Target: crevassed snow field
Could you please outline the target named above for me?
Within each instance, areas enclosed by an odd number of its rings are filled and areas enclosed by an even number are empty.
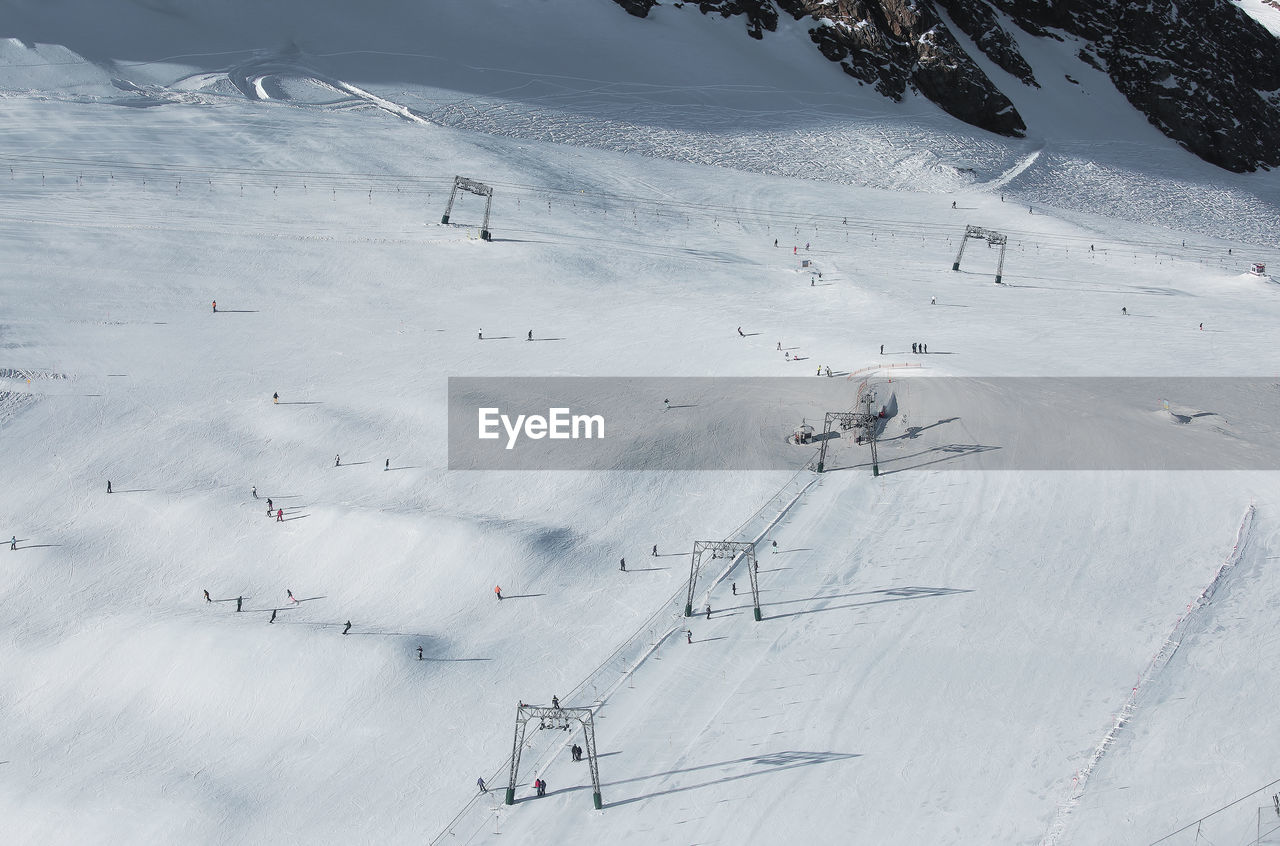
[[[921,442],[895,422],[878,479],[859,466],[817,476],[805,469],[813,450],[796,446],[795,472],[447,472],[447,376],[809,376],[821,365],[895,389],[902,419],[928,427],[909,387],[911,376],[1277,376],[1280,284],[1246,273],[1254,260],[1276,267],[1277,178],[1219,173],[1162,138],[1098,79],[1086,107],[1064,89],[1026,106],[1031,137],[1012,143],[959,126],[920,101],[889,105],[796,46],[799,28],[757,45],[728,23],[665,7],[638,23],[608,3],[483,1],[403,14],[421,29],[392,27],[398,6],[344,26],[331,3],[312,19],[281,3],[257,17],[185,4],[11,4],[13,39],[0,44],[0,512],[19,549],[2,553],[0,811],[6,843],[1150,843],[1246,795],[1200,825],[1213,843],[1246,842],[1280,823],[1270,804],[1280,744],[1273,730],[1280,480],[1274,472],[993,472],[948,470],[945,427]],[[574,732],[530,731],[514,807],[475,790],[476,777],[505,788],[516,704],[552,698],[595,710],[604,810],[593,810],[587,765],[568,760]],[[753,622],[741,564],[704,572],[697,598],[714,606],[712,619],[676,617],[694,540],[758,540],[763,622]],[[478,240],[482,200],[465,194],[439,225],[455,173],[495,186],[491,243]],[[1003,287],[992,284],[996,252],[970,241],[961,273],[950,271],[966,223],[1009,235]],[[460,38],[497,17],[505,23],[491,46]],[[1046,80],[1070,49],[1032,51]],[[1195,826],[1165,842],[1194,843]]]

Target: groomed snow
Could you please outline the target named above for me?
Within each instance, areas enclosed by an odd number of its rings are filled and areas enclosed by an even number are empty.
[[[554,4],[588,35],[626,31],[632,63],[558,55],[559,19],[467,64],[463,47],[399,80],[404,64],[317,67],[313,58],[357,37],[391,53],[413,33],[313,17],[299,43],[314,74],[285,78],[244,68],[247,49],[284,42],[289,3],[235,26],[126,4],[85,17],[62,40],[38,4],[19,4],[0,73],[0,289],[0,510],[20,548],[4,552],[0,777],[5,839],[17,843],[483,843],[1052,843],[1151,842],[1278,778],[1270,649],[1280,482],[1274,472],[982,472],[914,458],[911,438],[889,446],[881,477],[856,467],[814,477],[799,446],[793,472],[468,473],[445,470],[447,376],[811,376],[816,365],[874,374],[913,424],[935,408],[912,397],[911,376],[1275,376],[1280,285],[1245,273],[1253,260],[1274,266],[1275,176],[1221,174],[1146,130],[1116,97],[1097,95],[1124,140],[1123,156],[1087,143],[1090,130],[1044,107],[1027,142],[1008,142],[960,128],[917,100],[899,109],[866,93],[811,146],[781,144],[734,163],[731,155],[784,124],[777,104],[722,136],[699,129],[680,73],[763,81],[791,62],[787,85],[829,70],[777,43],[749,43],[736,26],[663,7],[651,22],[635,22],[607,2]],[[457,80],[503,56],[544,92],[569,69],[622,84],[671,73],[667,129],[652,120],[643,150],[548,143],[538,109],[494,107],[490,135],[421,110],[423,92],[501,99]],[[573,732],[531,731],[514,807],[475,791],[478,775],[503,788],[517,702],[549,703],[552,695],[595,711],[604,811],[593,811],[586,765],[567,760]],[[702,573],[712,619],[674,617],[694,540],[759,539],[762,622],[752,620],[741,567]],[[446,46],[498,13],[534,28],[521,4],[491,1],[450,7],[431,37]],[[455,173],[494,185],[493,243],[478,240],[479,198],[460,198],[448,227],[438,224]],[[1080,789],[1081,773],[1173,632],[1179,642]],[[966,222],[1009,234],[1003,286],[994,285],[995,252],[971,242],[960,273],[950,270]],[[564,126],[614,126],[631,101],[604,89]],[[1239,560],[1191,623],[1179,623],[1229,555],[1249,506],[1256,508]],[[1215,816],[1220,842],[1248,842],[1269,791],[1246,814]],[[661,40],[687,25],[718,40],[703,56]],[[124,63],[170,59],[130,79],[146,96],[111,83]],[[939,426],[921,448],[965,443]],[[955,169],[986,147],[976,179]],[[198,47],[239,53],[173,60]],[[549,796],[532,799],[534,776],[548,780]],[[818,91],[844,92],[838,69]],[[252,101],[233,82],[258,79]],[[910,152],[883,153],[915,134]]]

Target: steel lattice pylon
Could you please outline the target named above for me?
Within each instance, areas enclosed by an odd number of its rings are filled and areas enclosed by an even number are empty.
[[[877,439],[878,417],[874,411],[875,394],[873,389],[865,389],[858,399],[859,404],[864,406],[864,410],[857,412],[826,412],[824,418],[824,428],[815,472],[824,472],[827,447],[833,421],[840,423],[842,429],[857,427],[869,444],[872,460],[873,476],[879,476]]]
[[[597,810],[602,809],[602,803],[592,709],[556,706],[533,706],[521,702],[518,706],[509,782],[505,797],[505,804],[514,805],[520,759],[528,722],[533,719],[539,719],[541,728],[555,727],[559,724],[566,724],[571,720],[576,720],[581,724],[584,735],[585,751],[587,755],[591,774],[594,806]]]
[[[691,566],[687,600],[685,608],[685,616],[690,617],[693,613],[693,601],[703,554],[710,552],[713,558],[735,558],[745,555],[750,582],[754,608],[754,618],[757,622],[762,620],[756,571],[757,567],[754,543],[722,541],[697,541],[694,545],[691,561]]]
[[[970,238],[986,240],[990,246],[1000,246],[1001,250],[995,277],[996,284],[1002,284],[1002,271],[1007,245],[1007,236],[1001,233],[978,226],[967,225],[961,245],[953,266],[953,271],[959,271],[962,257],[966,245]]]
[[[489,230],[489,223],[493,189],[489,186],[474,180],[456,175],[446,210],[441,220],[441,224],[448,224],[457,193],[460,189],[477,195],[486,197],[485,213],[481,230],[481,240],[491,241],[491,234]]]

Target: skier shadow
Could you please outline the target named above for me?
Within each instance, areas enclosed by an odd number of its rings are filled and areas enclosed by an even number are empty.
[[[113,493],[118,494],[128,493],[143,492],[152,492],[156,489],[126,489],[122,490],[114,490]]]
[[[305,519],[311,515],[305,514],[291,516],[287,516],[282,520],[277,520],[277,522],[289,522],[300,519]]]
[[[633,567],[625,572],[643,572],[662,571],[669,570],[672,568],[666,567],[660,567],[638,568]]]
[[[384,470],[388,472],[392,471],[396,471],[412,469],[420,469],[420,466],[398,466],[394,467],[388,467]]]
[[[760,332],[752,332],[750,333],[742,333],[742,337],[750,337],[757,336],[763,334]]]
[[[478,340],[496,340],[513,339],[515,336],[492,336],[489,338],[478,338]]]
[[[547,341],[561,341],[566,340],[566,338],[558,337],[550,337],[548,338],[540,338],[526,339],[534,342]]]
[[[609,782],[602,784],[602,788],[633,784],[658,779],[667,780],[671,777],[708,771],[716,772],[739,769],[744,771],[719,778],[674,786],[670,788],[607,803],[611,806],[618,806],[678,793],[781,772],[796,768],[843,761],[861,757],[858,753],[785,751],[776,753],[754,756],[694,766]],[[589,789],[588,784],[564,789],[563,792]]]
[[[706,638],[702,638],[694,640],[693,643],[707,643],[715,641],[720,640],[726,639],[726,636],[715,636],[717,637]]]
[[[770,619],[779,619],[827,611],[864,607],[894,602],[954,595],[973,592],[973,589],[957,589],[953,588],[905,586],[894,588],[840,594],[820,595],[805,599],[787,600],[770,603],[762,603],[762,608],[788,604],[793,604],[833,599],[872,596],[880,596],[878,598],[832,606],[802,610],[788,613],[765,615]]]
[[[340,467],[354,466],[365,465],[371,463],[370,461],[367,460],[363,461],[359,461],[349,462],[345,465],[339,464],[334,467]]]
[[[63,544],[36,544],[22,545],[20,540],[17,550],[28,549],[59,547],[63,546]]]
[[[259,310],[239,310],[225,309],[221,309],[216,313],[220,314],[227,313],[259,313]]]
[[[284,405],[304,405],[325,404],[321,401],[282,401],[275,404]]]
[[[691,408],[698,407],[698,404],[684,404],[676,405],[672,405],[666,406],[666,409],[670,409]]]
[[[542,593],[535,594],[509,595],[502,595],[503,600],[523,598],[533,598],[546,596],[548,594]]]
[[[793,548],[789,549],[779,549],[776,554],[783,554],[795,552],[808,551],[812,551],[812,548]],[[790,569],[788,568],[778,568],[781,569]]]

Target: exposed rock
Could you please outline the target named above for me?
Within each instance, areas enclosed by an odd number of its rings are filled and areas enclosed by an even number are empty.
[[[1077,54],[1081,62],[1109,75],[1119,91],[1161,131],[1206,160],[1235,172],[1280,165],[1280,42],[1229,0],[1175,0],[1141,4],[1111,0],[701,0],[695,4],[705,14],[744,17],[748,34],[757,39],[777,27],[779,11],[809,22],[809,36],[819,50],[852,77],[899,101],[910,87],[964,122],[1004,135],[1021,136],[1026,127],[1009,99],[963,48],[940,17],[935,2],[991,61],[1029,86],[1040,87],[1014,36],[1000,21],[1001,12],[1028,36],[1064,40],[1064,35],[1084,42]],[[613,0],[631,14],[644,18],[659,0]]]
[[[1032,69],[1020,52],[1012,36],[999,22],[993,9],[985,3],[966,0],[937,0],[942,7],[961,30],[972,39],[978,48],[997,65],[1029,86],[1040,87],[1036,81]]]

